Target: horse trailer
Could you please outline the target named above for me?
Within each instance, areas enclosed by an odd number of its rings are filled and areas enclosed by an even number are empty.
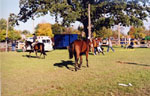
[[[78,39],[78,34],[56,34],[54,37],[54,48],[66,48],[66,47],[70,45],[68,44],[70,44],[74,41]]]

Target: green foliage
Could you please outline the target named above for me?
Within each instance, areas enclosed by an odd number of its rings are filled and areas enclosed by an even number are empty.
[[[56,22],[53,26],[52,24],[52,30],[54,35],[57,34],[80,34],[82,33],[78,30],[76,30],[71,27],[66,27],[68,28],[61,26],[63,25],[61,25],[57,23]]]
[[[145,28],[143,27],[131,27],[128,33],[129,36],[130,34],[131,38],[136,38],[136,39],[140,38],[141,39],[145,37],[146,36],[145,32]]]
[[[111,36],[112,36],[112,30],[110,28],[108,29],[104,27],[100,30],[98,31],[96,31],[96,36],[99,37],[107,38]]]
[[[64,31],[64,27],[57,23],[56,22],[53,26],[52,24],[52,30],[53,34],[60,34]]]
[[[6,30],[0,30],[0,41],[5,41],[5,40],[6,36],[5,38],[6,34]]]
[[[2,18],[1,20],[0,18],[0,29],[2,30],[6,30],[7,24],[6,26],[7,21],[6,20]]]
[[[26,35],[30,34],[31,33],[27,30],[24,30],[20,33]]]
[[[12,31],[8,31],[8,38],[11,40],[17,40],[21,39],[21,35],[19,34],[22,32],[15,30],[10,30]]]
[[[112,26],[120,24],[122,26],[131,26],[129,25],[139,26],[143,25],[143,20],[146,20],[146,17],[149,16],[150,6],[149,8],[149,3],[145,3],[150,1],[144,0],[145,1],[139,0],[102,0],[100,4],[95,5],[91,5],[91,21],[93,26],[92,29],[93,32],[103,28],[104,27],[109,28]],[[67,0],[61,0],[63,1],[57,0],[20,0],[20,11],[18,15],[19,20],[25,22],[30,18],[33,18],[33,16],[42,16],[47,14],[50,13],[50,15],[55,16],[55,20],[57,21],[59,17],[63,19],[62,20],[61,24],[64,26],[70,26],[70,24],[76,22],[74,21],[78,21],[81,22],[84,26],[84,30],[87,35],[88,31],[88,28],[87,30],[88,24],[88,13],[87,11],[89,2],[84,0],[78,1],[80,0],[73,0],[73,4],[74,3],[76,7],[75,9],[70,5],[67,2]]]
[[[15,13],[10,13],[9,18],[9,24],[14,27],[16,25],[20,25],[18,23],[18,19],[17,15],[13,14]]]
[[[8,30],[8,36],[9,40],[16,40],[21,39],[20,32],[21,31],[14,30],[13,26],[9,25]],[[5,41],[6,37],[6,33],[7,21],[4,19],[0,19],[0,41]],[[10,23],[9,22],[9,24],[10,24]]]
[[[49,23],[40,23],[42,24],[38,24],[36,28],[36,32],[35,33],[39,36],[48,36],[53,37],[55,35],[52,33],[51,24]]]

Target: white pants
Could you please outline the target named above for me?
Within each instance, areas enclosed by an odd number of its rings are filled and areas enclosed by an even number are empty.
[[[102,51],[101,47],[97,47],[98,52],[102,52]]]

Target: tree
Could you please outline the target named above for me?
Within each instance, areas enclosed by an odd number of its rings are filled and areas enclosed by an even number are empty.
[[[64,27],[57,23],[56,23],[52,25],[52,28],[53,34],[61,34],[63,32],[64,28]]]
[[[112,30],[112,37],[116,38],[117,40],[118,36],[118,30],[114,30],[113,32]]]
[[[135,39],[140,38],[141,39],[145,37],[146,36],[145,32],[145,28],[143,27],[131,27],[128,33],[128,36],[129,34],[131,38],[137,38]]]
[[[26,35],[30,34],[31,33],[27,30],[24,30],[20,33]]]
[[[19,40],[21,38],[20,33],[20,31],[14,30],[13,26],[10,25],[8,28],[8,36],[9,40]],[[0,18],[0,41],[5,41],[6,37],[6,31],[7,23],[6,25],[7,21],[6,20],[2,18],[1,20]]]
[[[145,36],[150,36],[150,30],[145,30],[145,32],[143,32],[147,35]]]
[[[36,28],[36,32],[35,33],[39,36],[48,36],[53,37],[52,29],[51,28],[51,24],[49,23],[40,23],[42,24],[38,24]]]
[[[13,40],[17,40],[21,39],[21,34],[20,36],[21,32],[17,30],[11,30],[9,31],[8,32],[8,37],[9,39],[15,41]]]
[[[0,18],[0,28],[1,30],[5,30],[6,29],[6,25],[7,21],[6,20],[2,18],[1,20]]]
[[[0,30],[0,41],[5,41],[6,37],[5,38],[6,34],[6,30]]]
[[[6,30],[7,24],[7,20],[2,18],[1,20],[0,18],[0,29],[2,30]],[[9,30],[13,30],[13,26],[9,25],[8,31]],[[9,23],[10,23],[10,22],[9,21]]]
[[[107,38],[111,36],[112,36],[112,31],[109,27],[108,29],[104,27],[100,30],[98,31],[96,31],[96,36],[99,37]]]
[[[71,25],[70,24],[76,22],[74,21],[78,21],[82,23],[84,27],[84,32],[86,33],[86,37],[88,37],[88,15],[87,11],[88,5],[89,3],[96,4],[94,3],[99,3],[99,4],[91,6],[91,21],[93,26],[92,29],[93,32],[100,29],[104,27],[109,28],[112,26],[120,24],[123,26],[130,26],[128,25],[140,26],[143,24],[142,20],[145,20],[148,15],[149,15],[150,11],[150,7],[149,5],[150,1],[148,0],[96,0],[99,2],[95,2],[95,0],[51,0],[20,0],[20,11],[17,17],[18,17],[18,20],[25,22],[30,18],[31,18],[34,16],[42,16],[47,14],[50,13],[50,15],[55,16],[57,22],[58,17],[62,18],[62,25],[67,26],[67,27]]]

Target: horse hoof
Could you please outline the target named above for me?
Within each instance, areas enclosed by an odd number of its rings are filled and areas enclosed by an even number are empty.
[[[77,68],[75,68],[76,73],[77,72]]]
[[[81,64],[77,66],[79,67],[78,68],[80,69],[81,68]]]

